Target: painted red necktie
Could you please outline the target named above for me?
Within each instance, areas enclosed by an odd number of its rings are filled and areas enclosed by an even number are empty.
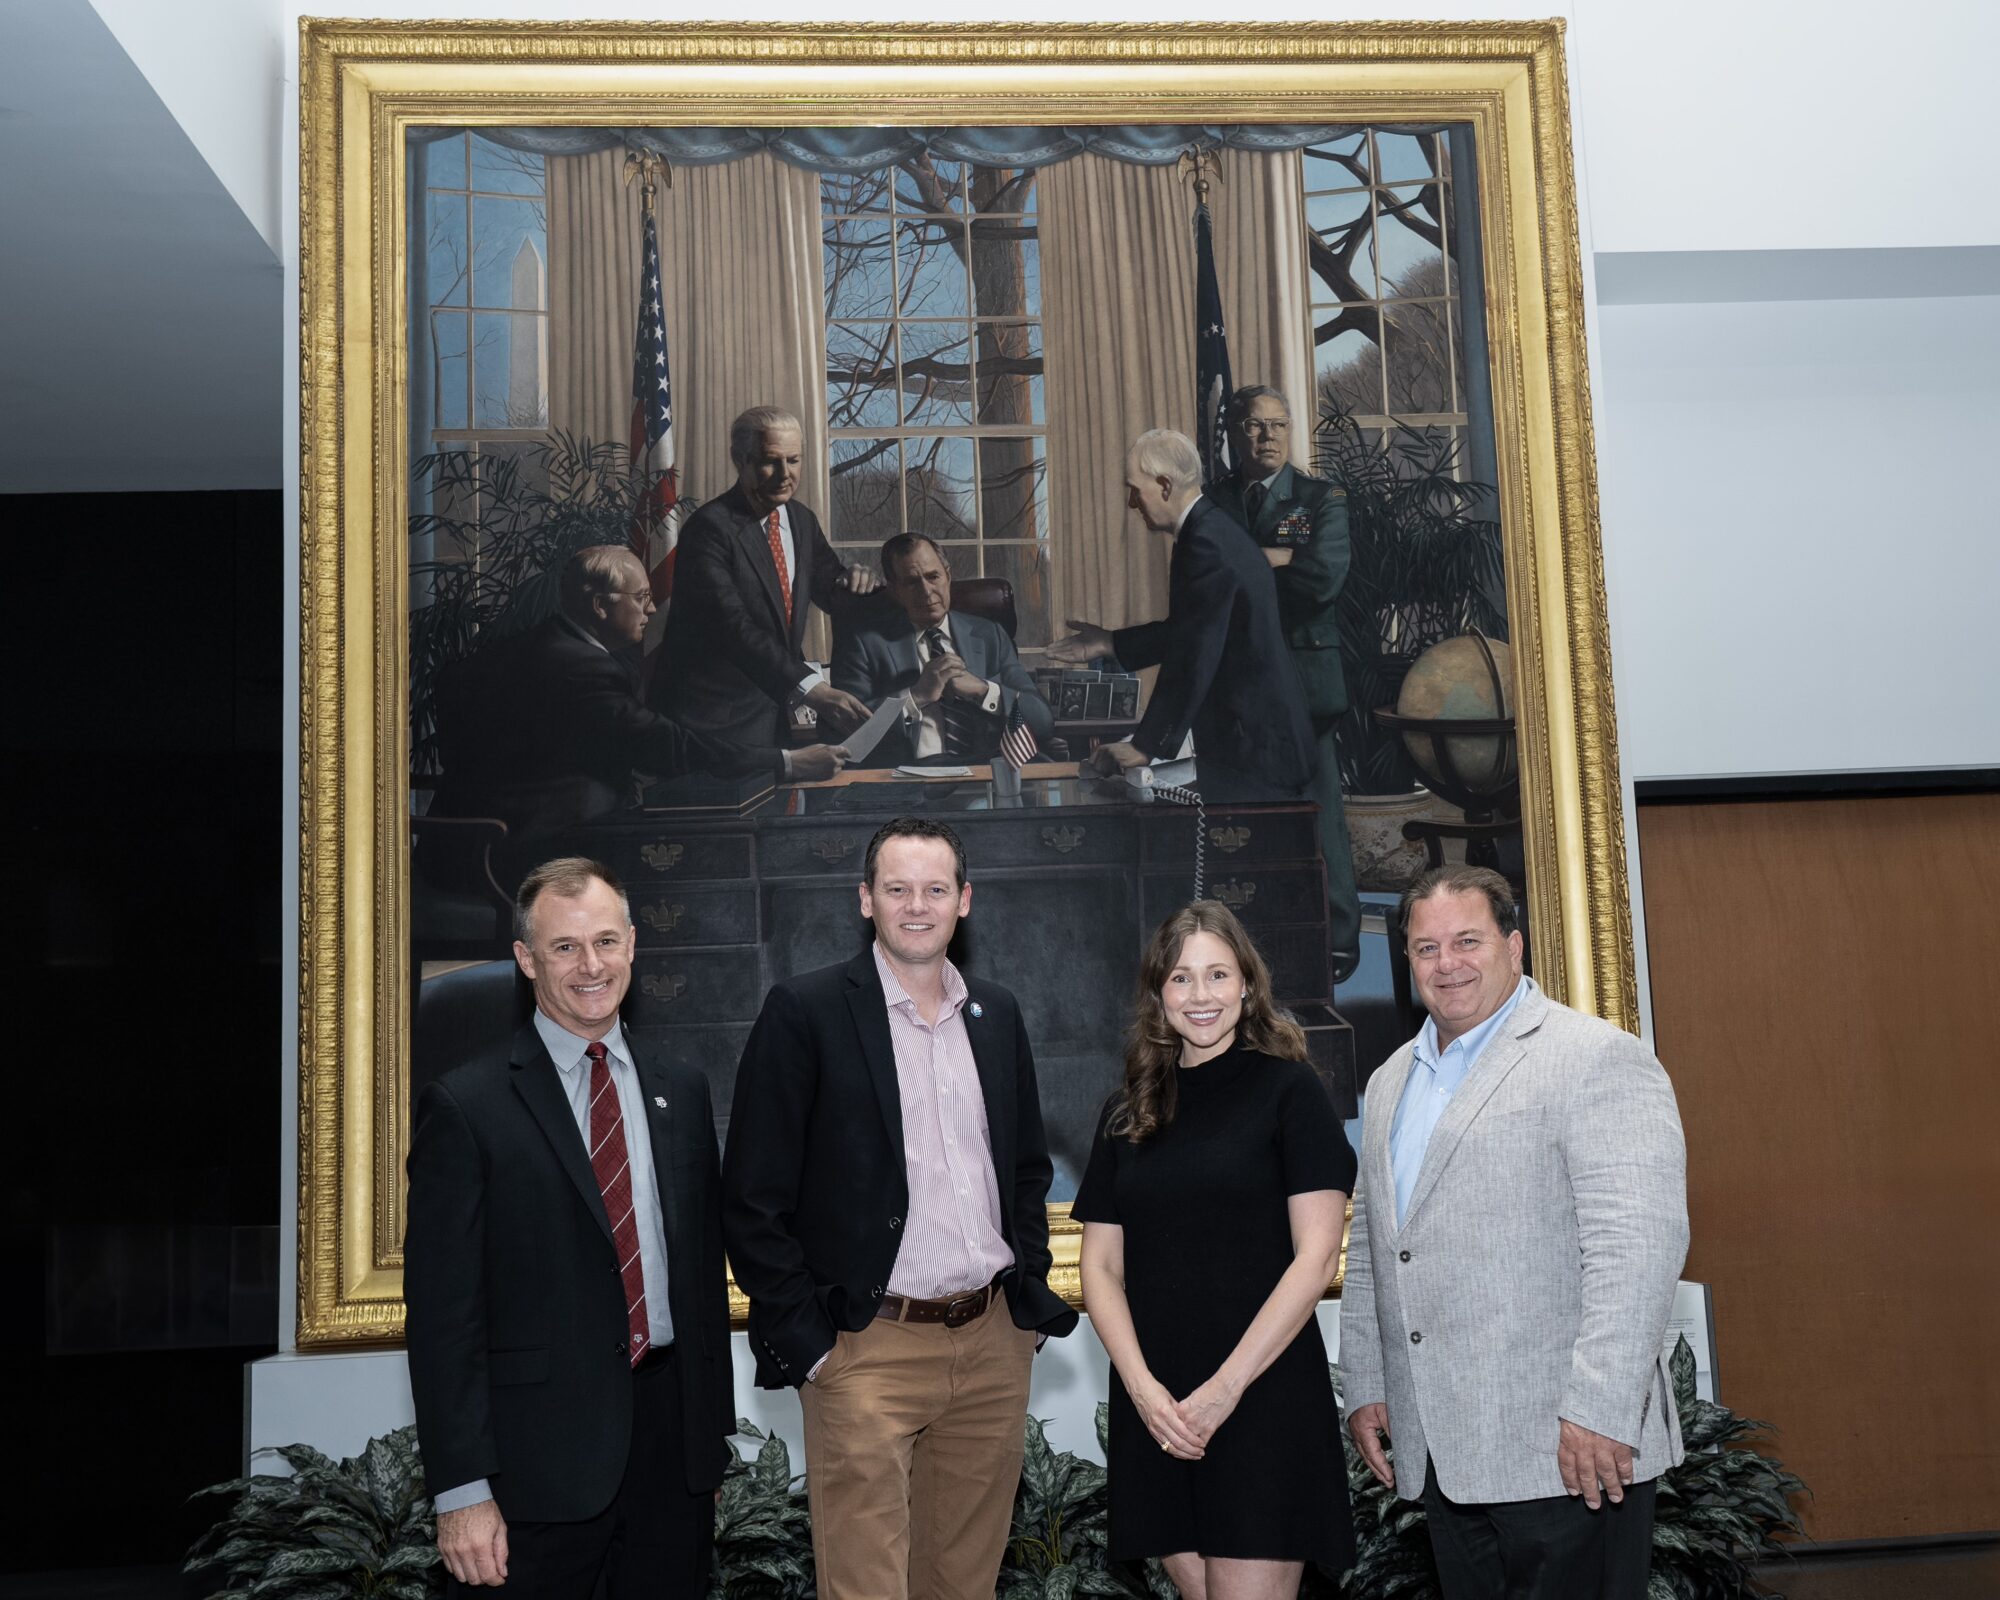
[[[619,1260],[628,1313],[630,1362],[636,1367],[649,1348],[648,1319],[628,1153],[619,1096],[610,1074],[607,1049],[601,1041],[592,1041],[585,1051],[591,1062],[589,1119],[592,1167],[602,1195]]]
[[[779,510],[773,509],[767,518],[766,527],[769,545],[776,571],[787,624],[792,620],[792,596],[790,580],[782,543]]]

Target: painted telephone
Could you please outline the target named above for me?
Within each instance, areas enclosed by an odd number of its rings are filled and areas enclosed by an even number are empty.
[[[1195,779],[1194,761],[1185,759],[1138,766],[1127,769],[1123,777],[1134,798],[1151,797],[1196,807],[1195,859],[1192,898],[1198,900],[1204,897],[1207,830],[1205,807],[1201,796],[1191,785]]]

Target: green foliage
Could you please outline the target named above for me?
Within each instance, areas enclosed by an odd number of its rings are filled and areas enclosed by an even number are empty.
[[[718,1502],[710,1594],[716,1600],[806,1600],[814,1594],[814,1568],[809,1515],[802,1477],[793,1475],[787,1446],[780,1437],[764,1434],[746,1419],[738,1419],[737,1432],[759,1445],[754,1461],[746,1461],[733,1442]]]
[[[573,553],[596,544],[626,544],[641,506],[648,503],[659,474],[632,474],[624,445],[592,442],[557,429],[543,442],[481,453],[446,451],[424,456],[413,467],[414,499],[430,508],[410,517],[411,547],[427,543],[433,558],[410,565],[411,772],[418,777],[438,770],[433,703],[439,672],[483,644],[523,631],[556,610],[561,569]],[[679,514],[691,515],[696,503],[683,498]]]
[[[1695,1392],[1695,1361],[1684,1337],[1669,1362],[1686,1452],[1685,1460],[1659,1479],[1649,1600],[1725,1600],[1760,1593],[1751,1580],[1749,1564],[1786,1553],[1778,1536],[1802,1532],[1792,1498],[1808,1492],[1800,1479],[1755,1447],[1771,1432],[1770,1424],[1737,1416],[1726,1407],[1700,1399]]]
[[[1104,1466],[1050,1448],[1042,1420],[1026,1418],[1023,1469],[1015,1500],[1013,1523],[997,1590],[998,1600],[1067,1600],[1077,1595],[1143,1597],[1149,1592],[1112,1568],[1107,1552],[1107,1481]],[[1100,1437],[1106,1407],[1099,1403]]]
[[[1791,1500],[1806,1487],[1779,1462],[1753,1448],[1771,1429],[1695,1395],[1695,1360],[1683,1336],[1668,1362],[1685,1445],[1685,1460],[1658,1478],[1649,1600],[1730,1600],[1765,1593],[1753,1581],[1752,1564],[1785,1553],[1779,1536],[1801,1531]],[[1349,1436],[1344,1441],[1358,1548],[1357,1563],[1342,1579],[1344,1600],[1435,1600],[1440,1592],[1421,1503],[1403,1501],[1375,1480]],[[1338,1367],[1330,1367],[1337,1392],[1340,1382]]]
[[[1476,629],[1495,639],[1508,639],[1500,529],[1492,514],[1494,488],[1458,478],[1458,447],[1445,429],[1398,427],[1382,443],[1365,434],[1336,401],[1324,400],[1314,440],[1314,470],[1346,490],[1351,561],[1336,608],[1349,708],[1336,728],[1343,788],[1350,793],[1404,793],[1422,782],[1399,737],[1374,721],[1374,709],[1393,706],[1411,663],[1425,648]]]
[[[201,1492],[238,1497],[228,1515],[189,1551],[188,1572],[221,1571],[227,1585],[215,1600],[429,1600],[444,1588],[433,1517],[411,1427],[370,1441],[360,1457],[337,1462],[301,1444],[277,1450],[294,1475],[242,1478]],[[1682,1339],[1669,1362],[1687,1457],[1659,1479],[1649,1600],[1735,1600],[1757,1594],[1751,1564],[1784,1552],[1780,1537],[1800,1531],[1792,1500],[1806,1491],[1798,1478],[1756,1449],[1770,1429],[1695,1396],[1693,1355]],[[1103,1466],[1051,1448],[1041,1419],[1026,1418],[1023,1468],[996,1600],[1071,1600],[1079,1595],[1174,1600],[1177,1593],[1158,1562],[1115,1563],[1108,1557],[1108,1480]],[[810,1600],[816,1591],[807,1499],[784,1442],[741,1420],[738,1433],[758,1447],[749,1459],[733,1444],[718,1503],[710,1600]],[[1347,1470],[1358,1544],[1357,1564],[1338,1580],[1308,1567],[1301,1600],[1435,1600],[1440,1593],[1422,1508],[1379,1486],[1347,1438]],[[1100,1401],[1095,1414],[1100,1451],[1107,1445],[1108,1407]]]
[[[301,1444],[260,1453],[278,1455],[292,1468],[291,1476],[257,1475],[215,1485],[197,1494],[236,1496],[228,1514],[190,1548],[185,1571],[220,1573],[224,1583],[214,1600],[420,1600],[443,1593],[444,1573],[435,1544],[435,1519],[423,1478],[413,1426],[370,1440],[359,1456],[339,1461]]]

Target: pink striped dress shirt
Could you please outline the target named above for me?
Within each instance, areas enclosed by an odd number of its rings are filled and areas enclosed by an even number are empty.
[[[933,1300],[984,1286],[1015,1259],[1002,1234],[1000,1204],[985,1105],[967,1031],[965,982],[949,960],[943,966],[944,1000],[934,1023],[926,1021],[877,946],[873,952],[884,991],[898,1077],[910,1209],[887,1288],[894,1294]]]

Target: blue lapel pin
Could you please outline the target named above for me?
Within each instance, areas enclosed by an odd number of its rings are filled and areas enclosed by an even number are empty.
[[[979,1003],[975,1001],[970,1004],[970,1013],[975,1018],[979,1018],[983,1016],[983,1010]]]

